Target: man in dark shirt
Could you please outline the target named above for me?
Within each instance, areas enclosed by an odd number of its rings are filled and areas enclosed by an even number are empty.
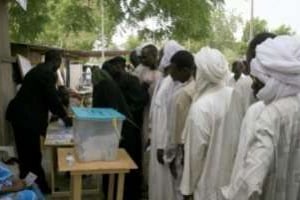
[[[56,81],[57,79],[56,72],[61,63],[61,57],[59,52],[51,50],[45,53],[45,62],[38,65],[28,72],[23,81],[22,85],[15,98],[9,104],[6,115],[8,121],[10,121],[12,125],[14,133],[17,152],[19,160],[20,176],[21,179],[25,178],[30,171],[38,176],[36,183],[37,183],[43,193],[50,193],[50,190],[46,181],[44,171],[41,164],[42,156],[40,146],[40,136],[46,134],[49,112],[62,118],[66,126],[72,126],[72,120],[68,116],[66,111],[58,95],[56,87]]]

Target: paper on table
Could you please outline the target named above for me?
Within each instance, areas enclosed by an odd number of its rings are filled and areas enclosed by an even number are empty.
[[[59,121],[50,124],[47,130],[46,143],[51,145],[52,144],[57,144],[55,145],[63,144],[61,145],[73,143],[74,139],[74,132],[73,128],[66,128],[63,123],[64,122]]]

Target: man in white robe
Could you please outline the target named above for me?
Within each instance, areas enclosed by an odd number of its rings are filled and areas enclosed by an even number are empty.
[[[172,174],[174,191],[176,192],[175,198],[179,200],[183,199],[179,189],[182,173],[183,152],[182,133],[185,123],[186,119],[192,100],[192,94],[190,94],[190,90],[194,90],[195,87],[194,74],[195,69],[194,58],[192,54],[186,51],[178,51],[171,59],[171,76],[173,81],[182,83],[180,88],[172,95],[168,108],[167,129],[167,144],[164,149],[164,162],[170,165],[170,169]]]
[[[165,148],[167,144],[167,120],[169,116],[167,110],[171,97],[174,93],[181,85],[181,84],[173,81],[170,75],[167,75],[156,88],[154,94],[151,104],[150,114],[151,128],[151,136],[150,134],[151,142],[150,158],[149,173],[149,200],[174,200],[175,193],[172,186],[172,176],[168,164],[164,163],[163,157]],[[183,47],[177,48],[180,44],[176,43],[174,48],[174,42],[165,44],[163,56],[162,60],[170,60],[163,65],[163,69],[168,68],[170,64],[168,64],[173,55]],[[163,58],[168,56],[168,59]]]
[[[290,36],[279,36],[274,39],[269,39],[257,47],[256,52],[256,58],[251,61],[251,73],[254,78],[254,82],[253,86],[256,96],[266,104],[265,108],[259,116],[254,125],[253,132],[254,138],[249,142],[248,151],[244,158],[238,166],[242,166],[236,173],[231,183],[228,187],[222,189],[222,193],[225,199],[236,200],[261,199],[268,200],[298,200],[300,197],[300,183],[299,179],[300,165],[300,154],[299,150],[300,138],[300,99],[299,95],[300,89],[300,39]]]
[[[190,109],[184,130],[186,137],[184,148],[184,167],[181,185],[181,192],[187,198],[189,196],[193,196],[195,200],[216,200],[219,185],[217,181],[220,174],[215,170],[215,166],[219,165],[218,160],[214,160],[216,149],[220,148],[219,144],[215,143],[219,135],[218,136],[219,129],[227,111],[228,111],[230,100],[232,93],[232,88],[226,87],[225,82],[226,77],[229,73],[228,68],[228,63],[223,55],[217,50],[206,47],[200,50],[195,56],[195,62],[197,67],[195,100]]]
[[[242,73],[245,67],[246,67],[242,61],[235,61],[234,63],[233,61],[231,72],[232,70],[230,77],[228,78],[230,78],[228,82],[228,86],[232,87],[234,88],[236,84],[239,80],[244,78],[246,76]]]
[[[223,186],[227,185],[229,184],[235,158],[237,151],[240,138],[242,139],[244,136],[244,132],[241,128],[242,122],[246,113],[248,109],[256,100],[253,94],[253,91],[251,87],[253,81],[249,76],[245,75],[244,78],[240,78],[237,82],[233,91],[229,110],[221,126],[220,131],[220,136],[217,143],[222,147],[216,155],[215,159],[220,160],[220,165],[215,168],[223,174],[219,178],[218,182]],[[261,33],[256,35],[249,45],[247,52],[247,59],[249,63],[255,56],[255,50],[257,46],[264,41],[269,38],[273,38],[276,36],[271,33]],[[250,71],[247,67],[245,71]]]

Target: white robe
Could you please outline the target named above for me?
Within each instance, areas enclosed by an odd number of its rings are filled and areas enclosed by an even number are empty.
[[[258,118],[264,109],[265,108],[265,104],[261,101],[259,101],[251,106],[246,113],[240,130],[240,134],[238,146],[238,149],[237,149],[234,163],[231,175],[230,183],[226,183],[227,186],[223,187],[222,190],[226,197],[227,196],[229,192],[230,194],[232,189],[233,191],[235,186],[233,184],[238,176],[238,174],[237,173],[243,169],[243,160],[247,154],[249,143],[253,140],[254,136],[254,126],[255,122]]]
[[[244,166],[238,171],[234,180],[229,187],[228,193],[224,193],[225,199],[236,200],[261,199],[266,200],[299,200],[300,198],[300,142],[300,98],[295,96],[282,99],[274,102],[270,104],[264,109],[259,117],[255,122],[254,127],[253,139],[249,143],[248,151],[240,166]]]
[[[227,81],[227,86],[234,88],[235,88],[235,87],[239,80],[240,81],[241,79],[245,79],[243,78],[248,77],[242,74],[238,80],[238,81],[235,80],[234,75],[235,74],[231,73],[228,78],[230,79]]]
[[[184,165],[183,176],[181,184],[181,191],[183,195],[194,195],[194,200],[216,200],[219,185],[218,182],[218,177],[222,175],[215,169],[219,164],[219,160],[215,159],[216,153],[221,146],[216,143],[218,137],[219,129],[226,113],[228,110],[232,93],[232,88],[221,86],[217,86],[206,91],[196,102],[192,104],[186,123],[184,131],[186,135],[184,158]]]
[[[238,80],[237,84],[236,84],[232,94],[229,110],[226,114],[224,120],[221,125],[219,134],[218,141],[216,141],[222,148],[218,148],[214,159],[219,160],[220,165],[214,167],[223,175],[219,177],[218,183],[222,186],[225,186],[229,184],[233,166],[238,146],[240,135],[240,130],[242,122],[247,110],[255,100],[253,95],[253,91],[251,88],[252,80],[248,75],[243,78]]]
[[[172,186],[172,176],[168,164],[162,165],[158,162],[157,157],[157,149],[165,149],[167,142],[167,120],[168,116],[167,109],[168,103],[172,95],[178,86],[177,87],[170,76],[168,76],[163,79],[161,84],[153,100],[151,108],[151,120],[152,122],[151,145],[149,173],[149,200],[174,200],[174,195],[175,193]]]
[[[179,200],[184,199],[180,191],[180,186],[182,175],[183,167],[182,163],[183,159],[183,153],[182,148],[183,144],[182,139],[182,134],[189,109],[191,105],[193,98],[193,94],[195,90],[195,82],[193,78],[185,83],[181,84],[173,94],[171,97],[168,107],[168,113],[169,115],[167,121],[167,129],[168,127],[167,136],[167,144],[164,150],[164,161],[172,166],[176,172],[177,176],[178,177],[172,176],[172,181],[176,199]]]

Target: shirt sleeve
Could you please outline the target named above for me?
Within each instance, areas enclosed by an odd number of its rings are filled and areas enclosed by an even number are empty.
[[[40,76],[41,83],[43,87],[42,87],[44,90],[44,97],[46,100],[48,104],[49,109],[53,114],[57,115],[61,118],[65,118],[67,115],[67,113],[63,106],[61,101],[59,98],[58,93],[56,87],[56,79],[54,75],[54,73],[49,73],[42,73]]]
[[[191,110],[185,126],[184,132],[186,132],[186,141],[184,149],[184,164],[183,175],[181,185],[181,191],[183,195],[192,195],[196,189],[203,170],[205,158],[206,158],[207,148],[209,143],[210,137],[209,132],[210,134],[209,120],[208,113],[200,111],[193,114],[194,111]]]

